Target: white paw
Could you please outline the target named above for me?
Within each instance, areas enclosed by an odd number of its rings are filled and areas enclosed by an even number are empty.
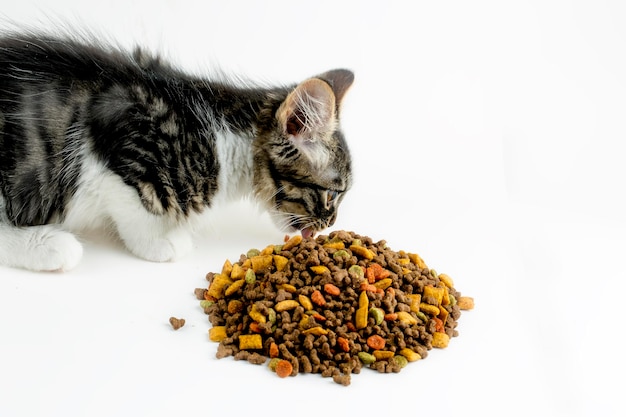
[[[187,254],[192,250],[193,244],[191,236],[186,232],[179,230],[175,230],[170,232],[164,237],[140,239],[135,239],[125,242],[129,250],[136,255],[144,259],[155,262],[169,262],[177,260]]]
[[[83,248],[79,241],[70,233],[51,227],[42,227],[35,230],[31,237],[25,257],[23,261],[25,268],[37,271],[66,271],[75,267],[81,260],[83,253]]]

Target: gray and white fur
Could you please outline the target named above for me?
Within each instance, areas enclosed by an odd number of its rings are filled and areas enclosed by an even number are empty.
[[[352,182],[350,154],[339,124],[340,104],[354,77],[349,70],[332,70],[294,85],[269,87],[249,86],[191,76],[143,52],[127,53],[119,49],[70,39],[29,34],[0,37],[0,265],[37,270],[67,270],[79,263],[83,249],[75,234],[87,229],[112,226],[130,252],[144,259],[161,262],[175,260],[192,249],[192,219],[218,203],[249,196],[268,211],[279,228],[292,232],[299,230],[306,238],[335,223],[338,206]]]

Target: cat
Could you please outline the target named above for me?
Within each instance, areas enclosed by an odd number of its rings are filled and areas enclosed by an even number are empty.
[[[137,257],[156,262],[174,261],[192,250],[193,219],[219,203],[249,197],[267,211],[278,228],[310,237],[335,223],[338,207],[352,183],[351,155],[339,123],[340,105],[355,76],[350,69],[334,69],[292,85],[265,86],[192,76],[141,49],[132,52],[83,39],[30,34],[0,36],[0,265],[37,271],[66,271],[78,265],[84,251],[77,237],[85,229],[112,227],[126,248]]]

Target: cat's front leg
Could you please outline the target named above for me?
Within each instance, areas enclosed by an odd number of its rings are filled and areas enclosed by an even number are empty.
[[[192,239],[189,233],[182,229],[173,229],[161,235],[152,233],[137,235],[131,233],[121,232],[120,235],[129,251],[143,259],[155,262],[169,262],[177,260],[181,258],[192,250]]]
[[[106,197],[102,200],[103,210],[102,216],[112,220],[118,234],[128,250],[135,255],[143,259],[156,262],[168,262],[178,260],[192,250],[193,243],[190,231],[185,223],[178,222],[167,214],[160,215],[149,212],[144,206],[136,190],[123,183],[120,178],[114,175],[104,176],[99,188]]]
[[[67,232],[55,225],[49,225],[25,227],[15,227],[0,223],[0,264],[8,266],[22,268],[35,271],[66,271],[75,267],[79,262],[83,254],[83,247],[73,234]]]
[[[189,253],[192,249],[193,244],[191,235],[185,227],[170,225],[168,221],[159,217],[149,213],[141,215],[130,216],[125,218],[114,219],[118,234],[129,251],[135,255],[143,259],[155,262],[169,262],[177,260]]]

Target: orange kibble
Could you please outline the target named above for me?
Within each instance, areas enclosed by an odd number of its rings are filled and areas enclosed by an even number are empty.
[[[436,317],[433,317],[432,319],[435,323],[435,331],[438,332],[444,333],[445,331],[444,323],[443,322],[440,318]]]
[[[350,345],[348,340],[342,337],[338,337],[337,339],[337,343],[342,351],[347,352],[351,351],[350,350]]]
[[[328,283],[324,285],[324,291],[328,294],[332,296],[336,296],[340,295],[340,291],[341,292],[339,288],[333,284],[329,283]]]
[[[398,317],[397,313],[388,313],[384,315],[384,320],[387,321],[394,321],[398,319]]]
[[[372,284],[380,279],[388,278],[391,273],[380,265],[381,264],[376,264],[374,263],[367,267],[366,277],[368,273],[372,275],[372,279],[373,280],[369,281],[369,277],[368,275],[368,280],[370,284]]]
[[[276,365],[276,367],[275,371],[278,376],[282,378],[284,378],[291,375],[293,368],[292,364],[288,361],[283,359],[279,361]]]
[[[326,319],[326,317],[318,313],[313,313],[311,316],[317,321],[325,321]]]
[[[379,279],[383,279],[388,278],[391,274],[391,272],[390,271],[386,269],[382,269],[379,274],[376,278]]]
[[[320,306],[323,306],[326,302],[326,301],[323,295],[319,290],[315,290],[311,295],[311,300],[316,304]]]
[[[373,285],[366,282],[363,282],[360,286],[360,291],[367,291],[375,293],[378,292],[379,289]]]
[[[365,276],[369,284],[373,284],[375,281],[375,272],[374,268],[371,267],[373,266],[366,267]],[[373,264],[371,265],[375,265],[377,264]]]
[[[269,351],[269,356],[270,358],[274,358],[278,357],[279,353],[279,349],[277,344],[273,342],[270,344]]]
[[[261,333],[262,331],[262,330],[257,322],[251,322],[249,326],[250,331],[254,332],[255,333]]]
[[[385,339],[378,335],[371,335],[367,340],[367,345],[371,348],[375,350],[380,350],[384,348],[386,342]]]

